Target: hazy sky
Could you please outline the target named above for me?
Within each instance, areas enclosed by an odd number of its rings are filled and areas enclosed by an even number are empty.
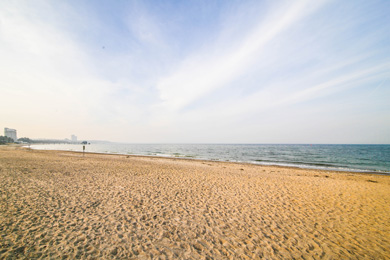
[[[390,143],[390,1],[363,0],[251,1],[164,1],[29,1],[1,0],[0,5],[0,127],[17,128],[18,137],[43,138],[69,138],[72,133],[83,139],[93,139],[128,142],[169,143]]]

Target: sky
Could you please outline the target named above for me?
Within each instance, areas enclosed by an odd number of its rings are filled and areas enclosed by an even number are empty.
[[[1,0],[0,5],[0,127],[16,128],[19,137],[64,139],[74,134],[81,140],[103,140],[132,143],[337,143],[390,144],[390,1],[331,0],[261,1],[230,0],[146,1],[72,1],[35,1]]]

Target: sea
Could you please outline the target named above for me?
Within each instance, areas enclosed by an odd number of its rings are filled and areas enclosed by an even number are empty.
[[[390,145],[372,145],[328,144],[134,144],[103,142],[94,143],[92,140],[91,144],[85,145],[85,151],[88,152],[114,154],[150,156],[182,158],[200,160],[204,160],[248,163],[262,165],[269,165],[316,169],[338,171],[347,171],[367,173],[390,174]],[[30,148],[44,150],[61,150],[83,152],[83,144],[33,144]]]

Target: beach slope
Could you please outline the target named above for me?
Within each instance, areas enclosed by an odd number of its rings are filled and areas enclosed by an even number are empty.
[[[359,174],[205,161],[118,155],[85,154],[60,151],[38,151],[9,146],[0,146],[0,259],[31,258],[73,259],[78,258],[116,259],[291,259],[390,259],[390,176]]]

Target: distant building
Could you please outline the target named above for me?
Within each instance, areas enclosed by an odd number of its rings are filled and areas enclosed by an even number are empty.
[[[16,143],[17,139],[17,131],[15,129],[5,128],[4,129],[4,136],[7,137],[12,138]]]
[[[71,135],[71,138],[72,142],[77,142],[77,136],[73,135]]]

